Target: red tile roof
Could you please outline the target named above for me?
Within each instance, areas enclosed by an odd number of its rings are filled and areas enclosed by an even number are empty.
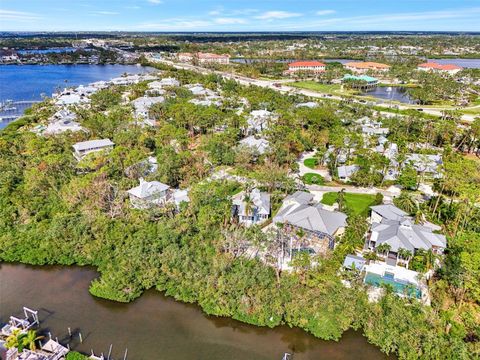
[[[322,67],[326,66],[325,64],[317,61],[295,61],[297,62],[289,63],[288,66],[291,67]]]
[[[386,69],[390,68],[390,66],[386,64],[379,63],[373,62],[349,62],[343,65],[347,67],[352,67],[358,69]]]
[[[462,70],[463,68],[459,66],[452,64],[447,64],[443,65],[435,62],[426,62],[428,63],[423,63],[418,65],[418,67],[431,69],[448,71],[451,70]]]

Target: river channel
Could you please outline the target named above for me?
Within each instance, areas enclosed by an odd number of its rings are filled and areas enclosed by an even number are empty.
[[[153,290],[148,291],[133,303],[123,304],[95,298],[89,294],[88,289],[91,280],[98,276],[93,269],[78,267],[33,267],[17,264],[2,263],[0,267],[0,321],[7,322],[9,315],[22,316],[22,305],[38,310],[42,328],[65,344],[69,342],[72,347],[83,352],[108,353],[109,346],[113,345],[113,359],[122,359],[127,347],[129,360],[189,360],[193,359],[224,360],[280,360],[285,352],[294,354],[293,360],[318,359],[350,359],[363,360],[387,359],[385,355],[369,343],[359,332],[347,331],[339,342],[318,340],[301,330],[282,327],[271,329],[252,326],[230,319],[207,316],[197,306],[177,302]],[[68,326],[73,331],[73,340],[68,335]],[[82,333],[83,343],[79,344],[78,332]]]

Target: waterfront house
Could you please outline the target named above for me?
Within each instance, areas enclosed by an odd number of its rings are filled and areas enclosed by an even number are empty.
[[[322,73],[326,70],[326,66],[325,64],[318,61],[297,61],[288,64],[288,69],[286,72],[287,74],[306,73],[317,74]]]
[[[434,62],[427,62],[418,65],[417,70],[421,71],[434,72],[445,73],[450,75],[454,75],[464,69],[460,66],[459,66],[452,64],[441,64]]]
[[[170,187],[167,185],[154,180],[150,182],[146,181],[141,177],[139,185],[127,191],[129,195],[131,203],[134,208],[141,209],[147,209],[152,207],[157,206],[165,205],[169,199],[169,191]]]
[[[76,159],[80,161],[82,158],[91,153],[102,151],[110,150],[114,147],[114,143],[109,139],[101,139],[99,140],[91,140],[77,143],[72,146],[74,150],[73,154]]]
[[[84,95],[68,91],[67,91],[57,96],[57,97],[55,101],[55,105],[60,106],[67,106],[85,104],[89,103],[91,101]]]
[[[376,262],[364,266],[363,268],[365,272],[364,281],[365,284],[378,288],[385,285],[390,286],[397,295],[401,297],[409,297],[419,299],[426,302],[428,297],[428,291],[421,281],[421,275],[417,272],[402,267],[389,265],[385,263],[380,263]]]
[[[390,66],[382,63],[372,62],[349,62],[345,64],[344,65],[347,70],[351,70],[352,72],[360,74],[364,74],[368,72],[368,71],[379,72],[387,72],[390,68]]]
[[[370,220],[371,227],[367,235],[367,240],[366,247],[372,250],[376,250],[380,245],[385,244],[382,248],[387,248],[380,255],[384,257],[386,262],[391,265],[395,265],[399,262],[408,264],[409,259],[402,258],[402,252],[408,251],[412,256],[419,250],[431,251],[436,254],[442,254],[446,246],[446,237],[441,234],[434,233],[432,227],[427,225],[415,224],[412,218],[408,216],[405,212],[393,205],[379,205],[370,207],[372,211]]]
[[[345,257],[343,264],[343,268],[345,269],[352,270],[357,270],[362,271],[367,261],[366,259],[360,256],[354,255],[350,255],[350,254]]]
[[[270,194],[263,192],[256,188],[249,192],[243,191],[233,196],[232,201],[232,212],[233,218],[237,219],[239,223],[248,226],[261,223],[267,220],[270,215]]]
[[[330,250],[334,248],[335,242],[335,237],[342,235],[345,230],[347,215],[340,212],[327,210],[320,204],[313,201],[313,195],[306,192],[298,191],[293,194],[285,198],[277,214],[273,219],[273,223],[280,224],[283,232],[288,238],[288,251],[290,258],[297,252],[303,251],[313,254],[325,254]]]
[[[239,142],[240,146],[244,146],[261,155],[265,154],[268,151],[269,147],[269,141],[263,138],[258,138],[253,135],[243,139]]]

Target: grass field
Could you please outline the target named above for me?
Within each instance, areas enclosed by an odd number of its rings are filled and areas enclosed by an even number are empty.
[[[304,165],[307,167],[311,169],[315,169],[318,164],[318,159],[316,158],[308,158],[304,160]]]
[[[356,93],[351,90],[347,90],[341,91],[341,85],[337,84],[323,84],[313,81],[300,81],[298,82],[293,82],[288,84],[290,86],[324,93],[336,95],[352,95]]]
[[[352,215],[357,215],[361,214],[366,215],[368,214],[369,207],[375,203],[376,196],[368,194],[345,193],[345,203],[347,208]],[[334,192],[328,192],[323,195],[321,202],[327,205],[333,205],[336,201],[337,203],[338,193]]]
[[[323,185],[324,183],[324,178],[320,175],[313,173],[305,173],[302,178],[304,183],[310,185],[314,184],[315,185]]]

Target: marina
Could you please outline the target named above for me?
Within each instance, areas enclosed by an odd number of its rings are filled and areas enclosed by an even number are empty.
[[[0,130],[23,114],[26,109],[36,102],[40,101],[45,97],[51,97],[53,93],[59,92],[68,87],[73,87],[97,81],[108,80],[126,73],[133,74],[142,74],[150,71],[151,69],[133,65],[0,65],[0,108]],[[17,85],[22,83],[22,87]]]

